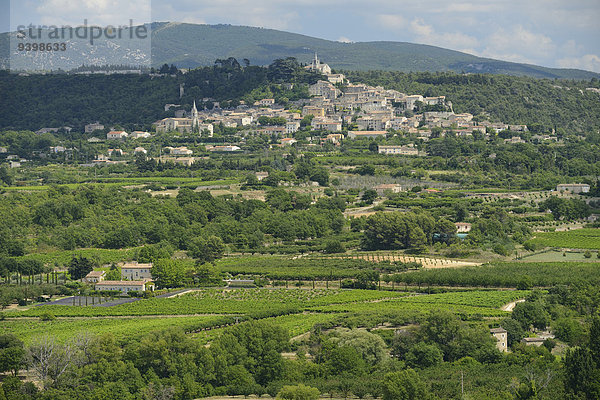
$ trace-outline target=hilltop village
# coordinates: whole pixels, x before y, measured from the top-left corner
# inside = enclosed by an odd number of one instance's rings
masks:
[[[526,125],[513,125],[489,121],[466,113],[454,113],[452,103],[443,96],[427,97],[420,94],[407,94],[377,86],[349,82],[343,74],[333,73],[328,65],[321,62],[315,53],[314,60],[303,68],[321,74],[323,79],[301,89],[306,97],[279,105],[274,98],[262,98],[250,104],[241,101],[237,107],[221,108],[221,103],[210,98],[198,99],[199,104],[211,104],[198,110],[195,100],[190,110],[178,104],[164,104],[164,111],[173,115],[153,123],[154,132],[140,131],[129,132],[97,123],[90,123],[84,127],[90,144],[108,141],[111,146],[90,162],[102,164],[121,163],[140,154],[189,166],[195,162],[196,156],[210,152],[239,152],[249,149],[248,138],[265,137],[272,147],[303,146],[307,148],[330,145],[338,146],[344,141],[364,138],[377,140],[379,153],[417,156],[426,154],[423,144],[429,140],[450,134],[457,137],[501,135],[506,144],[531,142],[558,141],[557,137],[550,134],[530,134]],[[154,134],[177,133],[203,139],[212,138],[215,132],[234,131],[235,143],[212,143],[195,148],[166,146],[158,149],[135,145],[137,139],[149,139]],[[74,150],[61,146],[50,147],[50,154],[70,153]],[[289,91],[297,89],[293,83],[281,83],[281,89]],[[60,128],[41,128],[37,133],[57,132]],[[11,161],[11,167],[19,167],[23,161],[15,157]],[[186,90],[180,86],[180,97]]]

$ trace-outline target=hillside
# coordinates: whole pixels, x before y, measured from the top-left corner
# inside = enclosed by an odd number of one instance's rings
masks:
[[[227,25],[204,25],[164,22],[152,23],[152,65],[159,66],[165,63],[174,64],[181,68],[189,68],[210,65],[218,58],[234,57],[239,60],[248,59],[252,65],[267,65],[277,58],[295,57],[301,62],[308,62],[316,51],[333,69],[355,70],[380,70],[405,72],[428,71],[444,71],[503,74],[544,78],[591,79],[600,75],[592,72],[572,69],[558,69],[496,60],[478,57],[464,53],[433,46],[400,42],[368,42],[346,43],[321,39],[303,35],[270,29]],[[49,69],[70,69],[85,64],[99,63],[104,64],[132,64],[148,59],[128,50],[132,43],[122,43],[117,52],[110,42],[99,40],[93,49],[88,49],[86,44],[71,43],[74,51],[67,59],[36,55],[30,61]],[[0,66],[5,65],[8,43],[8,33],[2,33],[0,37]]]

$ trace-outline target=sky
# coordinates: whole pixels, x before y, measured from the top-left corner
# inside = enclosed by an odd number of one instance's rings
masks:
[[[129,24],[131,18],[135,24],[152,21],[170,21],[196,23],[244,25],[277,29],[331,40],[346,41],[397,41],[428,44],[489,58],[561,68],[576,68],[600,72],[600,0],[481,0],[477,1],[447,0],[257,0],[175,0],[169,1],[131,0],[0,0],[0,31],[15,30],[17,25],[82,25],[84,20],[101,26]]]

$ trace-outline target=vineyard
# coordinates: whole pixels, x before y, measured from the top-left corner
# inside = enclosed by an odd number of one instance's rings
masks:
[[[488,287],[515,287],[522,282],[527,282],[532,285],[544,287],[561,284],[588,283],[596,285],[600,284],[600,263],[572,262],[568,263],[550,262],[525,263],[513,262],[498,262],[475,267],[468,267],[449,269],[426,270],[394,275],[394,281],[408,284],[427,285],[471,286]]]
[[[2,330],[16,335],[29,343],[36,338],[45,335],[55,336],[61,341],[81,333],[100,334],[111,333],[119,340],[170,327],[179,327],[203,342],[209,342],[224,327],[233,323],[253,319],[271,320],[288,329],[292,336],[299,335],[312,329],[315,324],[326,326],[374,326],[383,321],[394,321],[401,323],[417,321],[430,310],[444,309],[454,312],[466,319],[488,317],[500,317],[508,314],[499,309],[502,305],[527,296],[529,291],[466,291],[431,294],[369,290],[305,289],[203,289],[189,292],[178,297],[145,299],[136,302],[107,307],[63,306],[47,305],[16,312],[6,312],[0,326]]]
[[[580,229],[569,231],[556,232],[540,233],[536,233],[536,237],[532,241],[533,243],[549,247],[569,248],[580,249],[589,249],[600,250],[600,229],[594,229],[589,228],[585,229]]]
[[[350,255],[332,256],[323,256],[324,259],[351,260],[363,260],[375,263],[386,262],[419,263],[425,268],[448,268],[480,265],[481,264],[472,262],[453,260],[442,258],[426,257],[406,255],[398,252],[362,252]]]
[[[79,334],[90,333],[97,335],[109,333],[113,335],[118,339],[127,339],[145,334],[152,331],[175,327],[180,328],[187,332],[197,331],[207,327],[223,325],[232,323],[234,319],[230,317],[217,317],[213,316],[207,317],[196,316],[192,317],[152,318],[139,318],[135,317],[125,318],[69,318],[44,321],[37,319],[20,318],[0,321],[0,329],[4,334],[12,333],[28,344],[36,338],[46,335],[54,336],[60,341],[66,341]]]

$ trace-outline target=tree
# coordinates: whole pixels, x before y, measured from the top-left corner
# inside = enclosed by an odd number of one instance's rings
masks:
[[[369,366],[374,366],[388,359],[386,346],[384,341],[379,335],[365,331],[356,329],[349,330],[345,329],[340,329],[338,335],[338,346],[350,346],[357,351]]]
[[[90,272],[91,272],[96,265],[96,263],[90,259],[82,256],[77,257],[73,257],[70,262],[68,266],[68,271],[70,275],[72,280],[78,280],[83,278]]]
[[[335,240],[331,239],[333,240],[328,240],[325,245],[325,253],[330,254],[338,253],[342,253],[346,252],[346,248],[339,240]]]
[[[222,238],[212,235],[207,237],[197,237],[191,241],[188,251],[191,256],[199,261],[204,263],[208,262],[212,263],[223,256],[225,247]]]
[[[365,203],[369,204],[373,204],[374,200],[377,199],[378,195],[376,191],[372,189],[368,189],[364,191],[361,198]]]
[[[595,363],[589,349],[581,346],[580,348],[570,349],[567,352],[564,359],[565,373],[565,380],[564,382],[566,391],[578,395],[584,395],[588,399],[597,399],[600,394],[600,370]]]
[[[159,259],[153,265],[151,271],[153,278],[159,288],[165,288],[178,287],[183,285],[183,281],[185,277],[185,271],[184,266],[179,260]]]
[[[107,280],[121,280],[122,277],[121,268],[117,266],[117,265],[113,263],[110,268],[106,273],[105,278]]]
[[[429,398],[430,396],[429,392],[424,382],[422,382],[417,373],[411,369],[389,373],[384,376],[383,383],[383,400],[421,400]]]
[[[25,358],[25,351],[23,342],[15,336],[11,334],[0,335],[0,372],[12,372],[13,376],[16,376],[20,368],[24,364]]]
[[[317,388],[312,387],[301,384],[293,386],[283,386],[277,395],[275,399],[290,400],[316,400],[319,398],[320,392]]]
[[[436,344],[427,344],[423,342],[417,343],[410,349],[405,358],[408,365],[413,368],[426,368],[437,365],[443,361],[443,353]]]
[[[520,322],[523,328],[528,330],[530,326],[539,329],[545,329],[550,321],[550,317],[548,313],[544,308],[543,305],[538,302],[523,302],[517,304],[513,310],[512,318]]]

